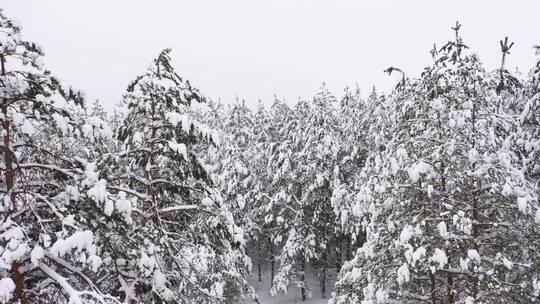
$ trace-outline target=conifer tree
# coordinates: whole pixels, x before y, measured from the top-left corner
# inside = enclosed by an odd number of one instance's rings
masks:
[[[63,85],[48,71],[43,69],[41,61],[43,52],[36,44],[23,40],[20,34],[21,28],[0,11],[0,74],[1,106],[0,122],[2,126],[1,161],[0,168],[2,173],[0,219],[0,302],[29,303],[42,303],[59,302],[82,303],[88,301],[103,303],[116,303],[115,299],[98,288],[94,282],[102,265],[101,250],[90,214],[102,212],[103,205],[98,204],[91,196],[95,183],[88,179],[89,155],[81,145],[87,141],[96,142],[108,128],[102,120],[92,118],[84,113],[84,102],[82,94]]]
[[[277,190],[272,193],[271,210],[267,216],[267,222],[275,221],[285,242],[277,259],[280,265],[274,281],[273,292],[285,292],[290,284],[297,285],[301,290],[304,302],[311,292],[306,285],[306,275],[310,261],[318,269],[321,286],[321,293],[324,299],[328,264],[329,247],[333,245],[335,232],[333,225],[335,220],[330,201],[333,177],[336,171],[337,158],[339,154],[339,122],[336,109],[337,99],[325,88],[310,102],[301,101],[296,106],[294,115],[288,126],[282,129],[282,133],[275,145],[272,159],[270,164],[274,175],[272,182]]]
[[[490,78],[475,55],[468,52],[459,35],[460,24],[455,24],[456,39],[447,43],[434,54],[435,63],[426,68],[418,79],[405,79],[387,102],[386,117],[393,123],[382,126],[390,136],[388,142],[378,150],[372,151],[360,176],[360,188],[357,198],[363,207],[360,211],[366,219],[363,225],[367,235],[366,243],[357,252],[353,260],[344,264],[332,303],[348,303],[352,302],[381,303],[396,301],[404,303],[450,303],[533,302],[538,300],[538,224],[534,218],[539,206],[532,186],[524,176],[516,146],[522,133],[517,117],[503,111],[510,101],[499,98],[501,91]]]
[[[242,293],[245,288],[244,274],[246,262],[243,233],[234,223],[232,216],[222,198],[196,154],[197,144],[211,143],[213,134],[207,127],[197,122],[190,109],[191,104],[205,101],[200,93],[176,73],[170,63],[170,49],[164,49],[151,65],[146,73],[136,78],[128,87],[124,102],[127,112],[117,132],[117,137],[123,144],[119,152],[104,159],[103,164],[103,173],[113,180],[109,189],[121,199],[127,200],[137,214],[130,225],[118,237],[119,248],[113,254],[126,300],[188,303],[193,302],[220,303]]]

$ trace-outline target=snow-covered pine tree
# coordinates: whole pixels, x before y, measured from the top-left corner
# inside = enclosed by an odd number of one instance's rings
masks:
[[[255,180],[252,169],[253,154],[252,143],[254,125],[253,116],[250,109],[246,107],[245,101],[238,101],[229,107],[224,114],[213,106],[205,112],[204,117],[210,118],[210,126],[219,128],[222,132],[219,145],[213,147],[206,153],[207,161],[212,166],[212,177],[224,198],[224,203],[228,205],[233,214],[236,223],[244,232],[246,239],[257,242],[257,229],[256,216],[253,201],[253,184]],[[261,274],[261,259],[257,260],[257,266],[259,278]],[[259,259],[261,253],[259,249]]]
[[[278,256],[279,268],[275,278],[272,293],[285,292],[290,284],[297,285],[301,290],[303,300],[305,300],[310,292],[305,283],[306,273],[310,262],[318,269],[320,281],[322,297],[326,296],[326,281],[330,247],[334,246],[335,234],[333,227],[335,219],[330,200],[332,193],[332,182],[336,169],[340,146],[340,123],[336,109],[337,99],[325,88],[310,102],[302,101],[297,104],[294,117],[289,128],[285,128],[274,149],[275,153],[271,165],[275,175],[272,181],[277,191],[271,195],[274,202],[267,222],[275,220],[286,240]]]
[[[273,238],[274,223],[265,221],[269,199],[268,192],[268,174],[267,170],[268,158],[268,147],[272,140],[269,131],[271,119],[270,113],[264,108],[263,104],[259,101],[258,107],[253,117],[254,123],[252,134],[250,152],[250,168],[253,180],[251,189],[249,191],[250,200],[248,202],[252,210],[254,221],[254,232],[256,236],[259,265],[263,264],[267,262],[270,271],[269,286],[271,288],[274,280],[276,267],[275,252],[275,246]]]
[[[0,220],[0,302],[27,303],[82,303],[88,301],[95,303],[120,303],[111,296],[101,292],[95,283],[102,264],[101,252],[91,219],[95,213],[100,213],[103,207],[90,198],[94,183],[86,178],[85,167],[92,167],[87,161],[89,156],[80,143],[90,141],[94,142],[108,130],[104,122],[84,114],[82,94],[60,84],[49,72],[43,69],[41,63],[42,51],[36,44],[22,40],[20,33],[22,29],[0,11],[0,53],[1,73],[0,77],[1,105],[0,123],[2,128],[1,159],[0,169],[2,174]]]
[[[251,156],[251,143],[252,135],[251,133],[254,128],[252,114],[243,101],[231,106],[229,110],[225,115],[224,125],[222,130],[225,134],[221,144],[221,150],[217,153],[221,161],[220,168],[216,168],[220,174],[219,181],[222,193],[234,212],[233,213],[238,225],[242,227],[251,237],[254,227],[253,216],[250,206],[246,206],[246,203],[251,200],[248,193],[252,186],[253,179],[250,168]]]
[[[353,260],[344,265],[331,303],[484,303],[513,302],[526,303],[538,301],[540,292],[538,273],[539,261],[539,223],[534,220],[539,206],[532,185],[526,180],[516,148],[521,132],[519,119],[501,110],[507,108],[499,97],[497,87],[484,70],[477,57],[469,52],[459,36],[457,23],[455,40],[449,42],[434,54],[435,63],[426,68],[418,79],[403,79],[398,90],[387,100],[386,109],[387,122],[382,124],[383,132],[391,135],[389,141],[371,153],[359,179],[358,205],[368,220],[362,224],[367,234],[366,243],[357,252]]]
[[[274,288],[277,263],[276,257],[283,243],[287,224],[279,214],[281,208],[289,203],[283,189],[287,187],[285,179],[280,179],[281,174],[286,174],[289,167],[289,160],[279,144],[283,139],[283,134],[288,133],[284,130],[290,130],[294,112],[287,104],[276,98],[268,113],[260,106],[256,114],[259,127],[254,131],[255,137],[253,151],[254,159],[253,170],[257,179],[252,190],[254,194],[257,223],[258,239],[262,241],[263,236],[268,237],[268,259],[270,263],[270,287]]]
[[[176,73],[170,63],[170,50],[165,48],[152,63],[145,74],[137,77],[129,86],[123,100],[127,111],[117,133],[117,137],[122,143],[122,148],[117,154],[106,157],[102,164],[103,174],[111,180],[110,190],[135,211],[133,223],[119,232],[112,243],[117,248],[110,253],[127,301],[198,303],[221,303],[232,300],[246,290],[245,273],[247,260],[244,251],[244,239],[242,231],[235,224],[232,216],[195,152],[197,144],[211,143],[213,133],[204,125],[197,122],[191,114],[190,105],[204,100],[198,91]]]
[[[367,100],[361,98],[359,89],[353,92],[346,88],[345,94],[340,102],[340,109],[342,135],[338,169],[334,175],[331,203],[337,218],[335,222],[339,244],[336,244],[337,271],[339,272],[342,263],[352,257],[353,248],[359,246],[363,241],[363,232],[360,225],[352,224],[363,219],[357,217],[356,210],[354,203],[357,191],[356,179],[358,174],[363,166],[367,153],[374,148],[372,140],[377,132],[372,129],[379,116],[377,109],[379,105],[379,98],[374,89]]]

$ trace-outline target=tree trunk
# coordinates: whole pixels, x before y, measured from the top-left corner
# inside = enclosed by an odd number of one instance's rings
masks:
[[[352,255],[352,245],[351,247],[352,243],[351,237],[352,236],[348,235],[346,237],[346,261],[349,261],[351,259]]]
[[[448,295],[448,302],[449,304],[453,304],[455,303],[454,298],[454,292],[453,290],[454,286],[453,281],[453,277],[452,273],[448,272],[447,275],[447,283],[448,287],[447,291]],[[451,265],[450,260],[449,258],[448,261],[448,265]]]
[[[340,243],[340,260],[342,264],[346,262],[348,259],[347,260],[348,242],[348,236],[346,235],[344,235],[341,240]]]
[[[473,247],[478,253],[479,248],[477,240],[478,240],[479,234],[479,228],[477,224],[480,220],[478,212],[478,207],[476,199],[473,203],[473,223],[472,225]],[[479,280],[476,274],[473,273],[472,278],[473,282],[472,283],[473,294],[474,300],[477,300],[479,291],[478,289],[479,285]]]
[[[335,249],[336,267],[336,272],[339,274],[341,268],[342,262],[342,238],[340,235],[337,240],[335,244]]]
[[[273,246],[271,238],[269,236],[269,242],[270,258],[271,270],[271,274],[270,287],[272,288],[273,285],[274,275],[275,262]]]
[[[24,293],[25,285],[25,281],[24,283],[25,278],[23,273],[21,273],[19,268],[20,266],[18,262],[13,262],[10,271],[11,277],[15,284],[15,288],[14,292],[15,296],[13,300],[12,298],[12,303],[16,303],[27,304],[29,303]]]
[[[323,261],[321,277],[321,295],[322,299],[326,299],[326,288],[327,268],[327,264],[328,250],[328,246],[327,248],[326,246],[325,251],[323,254]]]
[[[432,304],[436,304],[436,285],[435,276],[434,274],[430,272],[430,276],[431,290],[431,302]]]
[[[10,206],[6,206],[9,208],[8,212],[11,212],[12,210],[16,210],[15,200],[16,198],[16,194],[14,190],[14,185],[15,175],[14,171],[13,166],[14,161],[13,156],[11,149],[11,136],[10,123],[8,118],[7,107],[7,102],[4,98],[4,104],[2,108],[2,112],[4,117],[3,127],[4,131],[4,138],[3,138],[5,161],[5,181],[7,194],[10,198]]]
[[[301,283],[302,283],[301,287],[301,291],[302,301],[306,301],[307,298],[306,293],[305,273],[306,267],[305,263],[306,263],[304,254],[302,251],[301,262]]]
[[[4,135],[3,142],[4,140],[5,176],[5,180],[7,195],[9,195],[10,199],[11,206],[7,207],[16,210],[15,199],[16,201],[16,194],[14,190],[15,173],[13,167],[14,161],[13,156],[14,156],[11,150],[11,132],[10,123],[7,110],[8,110],[8,100],[3,97],[2,112],[4,119],[3,123]],[[5,58],[2,56],[0,56],[1,70],[2,76],[6,76],[5,65]]]
[[[480,215],[478,211],[478,203],[476,199],[477,198],[473,198],[473,207],[472,205],[473,213],[472,231],[473,237],[473,247],[478,253],[479,251],[478,240],[480,232],[478,223],[480,223]],[[479,288],[479,284],[478,277],[473,273],[473,292],[474,302],[478,299]],[[476,135],[476,102],[473,102],[472,121],[472,130],[473,136]],[[476,167],[476,163],[472,163],[472,169],[474,170]],[[475,141],[473,139],[472,144],[473,149],[475,146]]]
[[[261,264],[262,259],[261,250],[261,243],[260,239],[257,240],[258,246],[258,281],[260,282],[262,281]]]

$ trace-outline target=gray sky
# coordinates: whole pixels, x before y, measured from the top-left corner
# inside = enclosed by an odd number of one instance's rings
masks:
[[[495,69],[500,63],[499,40],[508,35],[515,43],[507,62],[509,68],[518,67],[526,73],[535,61],[531,45],[540,44],[540,1],[470,1],[455,0],[451,1],[392,1],[244,0],[148,1],[134,0],[0,0],[0,5],[8,16],[17,20],[23,25],[23,38],[37,42],[45,49],[45,66],[67,83],[85,91],[90,99],[98,98],[110,109],[119,99],[128,82],[143,71],[151,60],[165,47],[173,47],[173,63],[179,73],[199,88],[204,95],[227,102],[233,101],[237,95],[254,106],[259,98],[266,104],[272,103],[274,94],[292,103],[300,97],[311,97],[325,81],[335,95],[341,96],[344,87],[358,84],[366,95],[374,84],[379,90],[389,90],[396,81],[381,72],[390,65],[400,67],[410,74],[417,74],[431,59],[429,52],[435,42],[439,45],[453,37],[450,28],[459,18],[465,42],[481,57],[487,68]]]

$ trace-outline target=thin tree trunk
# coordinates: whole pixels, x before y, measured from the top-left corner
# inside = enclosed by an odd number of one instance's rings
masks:
[[[327,248],[326,246],[325,251],[323,254],[323,261],[321,279],[321,293],[322,299],[326,299],[326,286],[327,268],[327,264],[328,250],[328,246]]]
[[[346,237],[346,260],[349,261],[351,259],[352,255],[352,250],[351,246],[352,248],[351,244],[352,242],[351,237],[352,236],[348,235]]]
[[[272,289],[273,284],[274,276],[275,263],[274,252],[272,241],[270,237],[269,238],[269,243],[270,257],[271,271],[271,275],[270,286]]]
[[[448,288],[447,292],[448,294],[448,303],[451,304],[455,303],[454,298],[454,293],[453,288],[454,286],[453,281],[453,277],[452,273],[448,272],[447,275],[447,282]],[[450,263],[450,258],[448,261],[448,265],[452,265]]]
[[[302,281],[301,291],[302,301],[306,301],[307,297],[306,298],[306,293],[305,272],[306,268],[305,261],[306,263],[304,254],[302,251],[301,264],[301,283]]]
[[[14,171],[13,166],[14,161],[13,156],[11,149],[11,136],[10,123],[8,118],[7,107],[7,102],[4,98],[4,104],[2,108],[2,112],[4,117],[3,127],[4,131],[4,143],[5,165],[5,181],[7,193],[10,198],[10,211],[12,210],[16,210],[15,200],[16,198],[16,194],[14,190],[14,185],[15,175]]]
[[[480,215],[478,211],[478,203],[476,199],[477,198],[473,198],[472,214],[473,220],[472,225],[473,247],[479,253],[478,239],[480,232],[478,223],[480,223]],[[474,273],[473,275],[473,293],[474,301],[478,300],[478,284],[479,286],[478,278]],[[472,131],[473,137],[476,133],[476,102],[473,102],[472,121]],[[473,171],[476,167],[476,163],[473,163],[472,165]],[[475,146],[475,141],[473,139],[472,144],[473,149]],[[475,95],[476,98],[476,92]]]
[[[340,236],[337,240],[335,245],[335,249],[336,267],[336,272],[339,274],[341,268],[342,262],[342,237]]]
[[[261,264],[262,260],[261,247],[261,243],[260,239],[257,240],[258,246],[258,281],[260,282],[262,281]]]
[[[16,303],[27,304],[29,303],[24,293],[25,285],[25,281],[24,274],[19,270],[20,264],[17,262],[13,262],[10,271],[11,277],[15,284],[15,288],[14,292],[16,298],[12,299],[12,303]],[[20,302],[16,301],[19,300]]]
[[[435,276],[434,274],[430,272],[430,276],[431,290],[431,302],[432,304],[436,304],[436,285]]]
[[[349,259],[347,259],[348,243],[348,239],[347,235],[344,235],[341,240],[340,243],[340,260],[343,264],[344,263]]]
[[[453,274],[449,272],[447,274],[447,294],[448,302],[449,304],[453,304],[455,302],[454,299],[454,293],[453,289],[454,287],[453,278]],[[441,187],[442,193],[446,193],[446,180],[444,176],[442,176],[441,183]],[[448,268],[450,268],[452,264],[451,265],[450,253],[448,256]],[[441,169],[443,170],[440,172],[444,172],[444,164]]]
[[[479,236],[479,231],[477,223],[478,223],[480,219],[479,218],[477,202],[476,199],[473,203],[473,222],[472,227],[473,245],[474,249],[478,252],[479,249],[478,245],[477,240]],[[473,289],[473,294],[474,300],[477,300],[478,294],[478,287],[479,283],[478,278],[473,272],[473,283],[472,281]]]
[[[3,123],[4,135],[3,141],[4,139],[5,177],[6,190],[9,195],[11,206],[8,206],[15,210],[16,210],[16,194],[14,190],[15,173],[13,167],[14,160],[13,158],[13,154],[11,150],[11,132],[10,123],[7,110],[8,110],[8,100],[5,98],[3,98],[2,111],[4,119]],[[5,58],[0,55],[1,69],[2,76],[6,76],[5,65]]]

